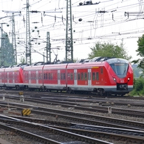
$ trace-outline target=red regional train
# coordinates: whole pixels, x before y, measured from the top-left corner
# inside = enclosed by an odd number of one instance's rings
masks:
[[[96,61],[86,62],[72,63],[50,64],[37,65],[27,66],[23,66],[7,68],[0,68],[0,87],[10,88],[23,89],[29,89],[52,90],[57,90],[59,91],[66,90],[69,92],[76,91],[91,92],[95,92],[101,94],[101,95],[106,94],[118,94],[123,95],[129,92],[133,89],[133,71],[131,66],[127,60],[118,58],[104,58],[100,57],[100,58],[93,59]]]

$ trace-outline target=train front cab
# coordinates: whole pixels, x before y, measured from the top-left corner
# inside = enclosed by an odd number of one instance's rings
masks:
[[[109,79],[112,86],[114,84],[115,86],[108,91],[111,93],[119,94],[123,95],[130,92],[133,88],[133,71],[131,66],[128,61],[123,59],[115,58],[116,59],[111,59],[107,60],[109,66],[107,70],[108,70],[109,75]]]

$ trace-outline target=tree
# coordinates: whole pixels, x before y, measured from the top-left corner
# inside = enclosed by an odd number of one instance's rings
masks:
[[[0,47],[1,51],[1,57],[0,61],[1,59],[0,64],[3,66],[9,66],[14,64],[13,48],[13,45],[11,44],[8,36],[7,33],[3,32],[2,34],[1,45],[1,49]]]
[[[20,59],[20,63],[23,64],[27,63],[26,62],[25,58],[22,56]]]
[[[119,45],[115,45],[111,43],[103,43],[97,42],[94,47],[91,48],[91,50],[92,52],[88,55],[90,59],[94,58],[95,57],[110,57],[123,58],[129,60],[131,59],[131,56],[128,56],[126,51],[123,46],[123,41],[120,45],[119,47]]]
[[[141,38],[140,36],[137,42],[138,46],[138,49],[135,51],[139,53],[137,55],[143,58],[135,60],[134,60],[131,62],[138,63],[138,67],[142,68],[143,70],[144,68],[144,33]]]

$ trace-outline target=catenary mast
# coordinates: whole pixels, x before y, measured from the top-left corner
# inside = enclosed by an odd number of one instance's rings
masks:
[[[16,41],[15,28],[15,24],[14,13],[12,13],[12,38],[13,52],[13,59],[12,64],[14,64],[12,65],[17,64],[17,54],[16,45]]]
[[[65,52],[66,52],[65,56],[65,60],[68,61],[73,61],[73,37],[72,22],[72,13],[71,0],[67,0],[66,5],[66,41]]]
[[[30,35],[30,18],[29,9],[30,5],[29,4],[29,0],[26,0],[26,62],[27,64],[31,64],[31,48]]]

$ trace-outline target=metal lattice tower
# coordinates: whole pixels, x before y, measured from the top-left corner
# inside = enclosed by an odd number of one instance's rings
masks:
[[[29,9],[30,5],[29,4],[29,0],[26,0],[26,62],[27,64],[31,64],[31,48],[30,35],[30,18]]]
[[[15,30],[15,26],[14,13],[12,13],[12,38],[13,52],[13,59],[12,64],[14,64],[12,65],[17,64],[17,56],[16,43],[16,39]]]
[[[66,53],[65,57],[66,61],[73,61],[73,37],[72,22],[72,13],[71,0],[67,0],[66,9],[66,45],[65,50],[66,48]]]
[[[46,62],[49,62],[47,61],[51,62],[51,47],[50,38],[50,34],[51,33],[47,32],[47,40],[46,53]]]
[[[3,24],[1,22],[1,41],[0,54],[0,62],[2,67],[3,63],[3,52],[2,54],[3,50],[2,46],[3,34]]]

